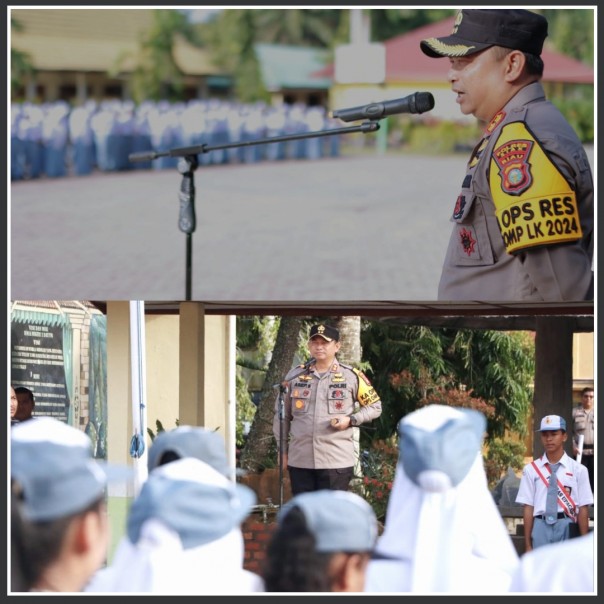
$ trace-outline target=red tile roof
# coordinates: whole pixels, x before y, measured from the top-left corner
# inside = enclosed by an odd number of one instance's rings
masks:
[[[444,58],[439,60],[426,56],[420,49],[420,40],[427,38],[449,35],[452,30],[455,17],[451,17],[444,20],[421,27],[407,33],[392,38],[384,43],[386,54],[386,82],[390,83],[398,81],[433,82],[445,82],[449,62]],[[567,56],[544,47],[542,54],[545,67],[543,81],[549,82],[594,84],[594,68]],[[334,77],[334,65],[332,64],[319,72],[314,73],[313,76]]]

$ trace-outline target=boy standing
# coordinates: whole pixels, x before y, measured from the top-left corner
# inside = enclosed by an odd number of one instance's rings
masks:
[[[547,415],[541,421],[540,428],[541,438],[545,453],[539,458],[524,466],[516,502],[524,505],[524,531],[526,552],[547,544],[565,540],[578,534],[583,535],[589,531],[588,507],[593,503],[593,494],[590,487],[587,469],[564,452],[564,444],[567,440],[566,421],[562,417],[555,415]]]

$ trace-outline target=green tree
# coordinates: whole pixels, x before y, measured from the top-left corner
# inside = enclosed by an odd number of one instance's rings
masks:
[[[245,443],[246,427],[250,427],[256,412],[256,407],[252,399],[251,392],[256,390],[262,386],[274,346],[279,323],[278,319],[273,316],[237,316],[236,327],[237,357],[236,386],[236,445],[241,448]]]
[[[276,463],[276,455],[275,442],[272,429],[276,397],[278,393],[274,386],[282,381],[283,377],[290,369],[300,345],[299,339],[303,322],[302,317],[286,316],[280,319],[274,348],[260,395],[260,401],[252,423],[248,437],[242,450],[239,463],[241,468],[253,472],[258,472],[268,467],[274,467]]]
[[[525,434],[532,400],[532,383],[534,375],[534,348],[532,334],[528,332],[508,332],[479,329],[430,328],[423,325],[406,325],[356,317],[286,317],[278,319],[279,329],[261,395],[261,400],[240,458],[240,466],[253,473],[278,464],[272,426],[278,392],[275,387],[298,359],[305,359],[308,353],[306,344],[310,325],[319,322],[327,322],[338,327],[344,342],[339,356],[343,361],[361,368],[371,380],[382,401],[382,415],[372,423],[371,430],[360,430],[360,449],[362,453],[352,489],[367,499],[382,522],[384,517],[397,463],[397,424],[404,415],[424,405],[433,403],[477,409],[485,414],[488,428],[484,456],[489,486],[494,485],[508,466],[517,469],[522,460],[522,443],[509,437],[511,433],[520,436]],[[255,339],[261,333],[256,318],[251,318],[247,331],[238,332],[238,341],[252,347]]]
[[[540,11],[548,20],[548,37],[545,44],[551,44],[554,49],[589,65],[594,65],[594,27],[595,9],[582,10],[572,9],[544,9]]]
[[[268,95],[262,84],[259,65],[254,52],[254,46],[256,33],[254,10],[227,9],[220,12],[214,19],[200,27],[201,36],[212,52],[213,61],[219,68],[233,76],[235,97],[241,102],[268,101]]]
[[[312,8],[304,9],[292,8],[283,10],[261,9],[254,12],[255,16],[256,41],[280,44],[306,46],[328,47],[333,44],[334,37],[342,17],[340,9],[320,9]]]
[[[454,15],[458,9],[436,9],[412,8],[398,7],[400,8],[370,9],[371,27],[372,41],[385,41],[391,38],[414,30],[425,25],[442,20]]]
[[[534,375],[534,351],[533,340],[528,333],[470,329],[431,328],[421,325],[402,325],[371,321],[363,332],[364,358],[371,367],[367,372],[382,400],[383,412],[375,423],[377,428],[374,438],[386,439],[395,433],[397,423],[404,415],[429,402],[450,403],[457,401],[462,406],[483,406],[487,416],[488,438],[501,437],[509,430],[522,436],[525,432],[532,399],[532,382]],[[492,407],[493,411],[490,416],[488,410]]]
[[[12,47],[10,55],[11,65],[11,99],[15,100],[23,89],[24,89],[27,77],[35,75],[35,69],[33,65],[29,54]],[[11,16],[11,30],[15,32],[23,31],[23,25]]]
[[[148,99],[153,100],[165,100],[177,101],[182,100],[183,84],[184,79],[183,74],[176,61],[174,50],[177,40],[181,38],[196,46],[201,45],[197,30],[188,20],[187,16],[183,12],[171,9],[155,9],[153,13],[153,26],[142,36],[136,56],[123,55],[118,58],[114,72],[120,72],[124,61],[134,59],[135,67],[130,77],[131,92],[133,100],[138,103]]]
[[[334,32],[338,26],[340,14],[339,10],[305,9],[227,9],[220,12],[214,19],[199,28],[204,41],[212,51],[214,63],[224,71],[232,74],[234,81],[235,95],[241,102],[269,101],[269,95],[263,85],[254,45],[260,42],[308,46],[329,47],[334,41]]]

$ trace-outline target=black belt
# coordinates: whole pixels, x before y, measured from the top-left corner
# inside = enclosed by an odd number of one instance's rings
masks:
[[[566,514],[559,512],[561,513],[557,513],[557,519],[562,519],[566,517],[567,517]],[[546,515],[536,515],[535,518],[538,518],[544,520],[546,519]]]

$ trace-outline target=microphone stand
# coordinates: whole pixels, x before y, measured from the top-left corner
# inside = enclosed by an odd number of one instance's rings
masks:
[[[283,505],[284,491],[283,481],[284,471],[283,459],[284,453],[284,420],[285,416],[284,409],[284,395],[287,391],[287,387],[284,382],[279,385],[279,504],[280,510]]]
[[[287,391],[287,386],[286,382],[281,382],[281,383],[273,385],[273,388],[279,387],[279,403],[278,407],[279,417],[279,506],[282,507],[283,503],[284,490],[283,479],[284,474],[283,455],[285,442],[284,435],[285,437],[284,422],[285,418],[284,403],[284,396]],[[290,378],[290,381],[309,371],[310,365],[316,360],[312,358],[304,364],[302,370]]]
[[[220,150],[262,144],[358,132],[373,132],[379,130],[380,126],[376,119],[369,119],[361,124],[354,126],[264,138],[218,145],[199,144],[195,146],[175,148],[165,151],[145,151],[129,154],[129,161],[134,162],[145,162],[162,157],[179,157],[177,168],[182,177],[181,185],[179,193],[180,211],[178,225],[180,230],[186,234],[186,251],[185,266],[186,270],[185,301],[192,301],[192,235],[196,226],[194,173],[199,164],[198,157],[199,153],[207,153],[214,150]]]

